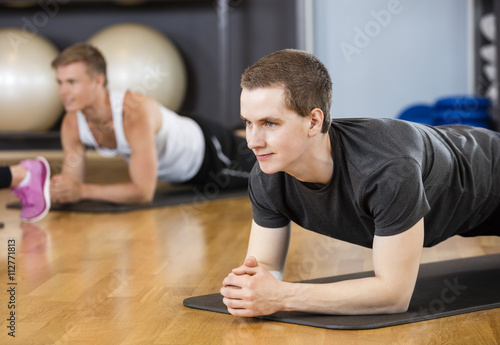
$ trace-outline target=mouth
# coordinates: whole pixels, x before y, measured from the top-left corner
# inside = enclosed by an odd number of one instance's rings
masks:
[[[266,153],[268,154],[255,154],[258,161],[262,161],[267,159],[271,157],[274,154],[270,153]]]

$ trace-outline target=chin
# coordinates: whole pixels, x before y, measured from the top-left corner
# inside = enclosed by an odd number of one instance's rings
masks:
[[[274,168],[268,164],[263,163],[259,162],[259,166],[262,172],[263,172],[266,174],[273,174],[283,170],[276,169],[274,166]]]
[[[66,112],[75,112],[79,110],[80,109],[78,109],[74,106],[70,104],[71,105],[64,105],[64,108]]]

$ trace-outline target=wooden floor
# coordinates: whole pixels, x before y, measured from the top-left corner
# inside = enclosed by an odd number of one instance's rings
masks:
[[[500,309],[491,310],[398,326],[364,331],[337,331],[275,322],[238,318],[228,315],[186,308],[182,303],[186,297],[218,292],[224,277],[244,259],[251,218],[251,208],[248,200],[244,198],[118,214],[86,214],[53,212],[36,224],[20,224],[18,211],[5,208],[8,191],[0,192],[0,220],[6,224],[0,233],[0,344],[149,344],[461,344],[500,344]],[[293,281],[373,269],[370,250],[337,241],[294,227],[285,280]],[[500,238],[484,238],[466,239],[456,237],[423,252],[423,262],[427,262],[495,253],[500,253]],[[8,240],[15,240],[15,339],[8,336],[10,295],[8,281]],[[113,171],[96,161],[92,177],[98,179],[102,170]],[[57,161],[51,161],[52,170],[57,170]]]

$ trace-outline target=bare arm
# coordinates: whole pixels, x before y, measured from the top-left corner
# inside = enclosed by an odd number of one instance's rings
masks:
[[[82,197],[85,199],[97,199],[120,203],[144,203],[152,201],[157,183],[157,172],[158,168],[157,155],[155,144],[155,133],[157,128],[161,125],[160,110],[156,101],[148,97],[143,96],[139,97],[133,95],[129,92],[125,97],[124,106],[124,132],[131,149],[131,153],[128,166],[131,182],[107,185],[85,184],[82,187]]]
[[[424,225],[422,219],[410,229],[397,235],[384,237],[375,237],[373,245],[373,256],[375,276],[371,277],[326,284],[302,284],[273,281],[263,267],[258,266],[257,259],[252,265],[252,259],[248,260],[225,279],[221,291],[224,296],[224,301],[233,315],[244,316],[253,316],[269,314],[282,310],[297,311],[331,314],[362,314],[397,313],[406,311],[414,288],[419,267],[424,235]]]
[[[51,198],[53,202],[58,202],[62,203],[75,201],[75,187],[83,183],[85,170],[85,147],[81,142],[79,137],[76,113],[65,114],[61,126],[61,139],[63,151],[63,158],[61,174],[57,174],[52,176],[50,187]]]
[[[269,229],[260,226],[253,220],[247,253],[247,257],[252,256],[259,259],[259,265],[271,272],[279,279],[282,280],[289,246],[291,229],[291,224],[284,226],[286,227]]]
[[[126,183],[119,183],[106,185],[86,184],[82,185],[82,199],[96,199],[120,203],[144,203],[152,201],[156,187],[157,181],[158,164],[155,143],[155,133],[160,124],[160,110],[156,101],[148,97],[142,96],[133,100],[131,93],[126,93],[123,109],[124,114],[123,125],[126,138],[130,146],[131,150],[130,160],[128,164],[128,168],[131,181]]]
[[[94,184],[84,183],[84,172],[85,168],[84,147],[80,141],[76,119],[76,115],[69,116],[64,122],[62,128],[62,139],[64,154],[63,173],[53,178],[51,182],[51,197],[54,202],[74,202],[84,199],[100,200],[118,203],[143,203],[150,202],[153,198],[157,182],[157,157],[155,143],[155,131],[161,124],[159,107],[155,100],[145,96],[132,100],[130,93],[127,93],[124,103],[124,132],[131,149],[131,154],[128,167],[131,181],[126,183],[106,184]]]
[[[76,114],[66,114],[61,127],[61,138],[64,156],[62,170],[62,174],[68,175],[80,182],[83,182],[85,170],[85,146],[81,143],[78,131],[78,127]]]

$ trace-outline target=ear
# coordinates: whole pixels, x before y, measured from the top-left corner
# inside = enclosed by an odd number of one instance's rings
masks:
[[[99,85],[104,86],[105,81],[105,77],[104,74],[98,74],[95,78],[95,80]]]
[[[309,132],[310,136],[314,136],[321,132],[322,127],[324,118],[324,115],[321,109],[317,108],[315,108],[309,113],[308,117],[310,118],[310,125]]]

